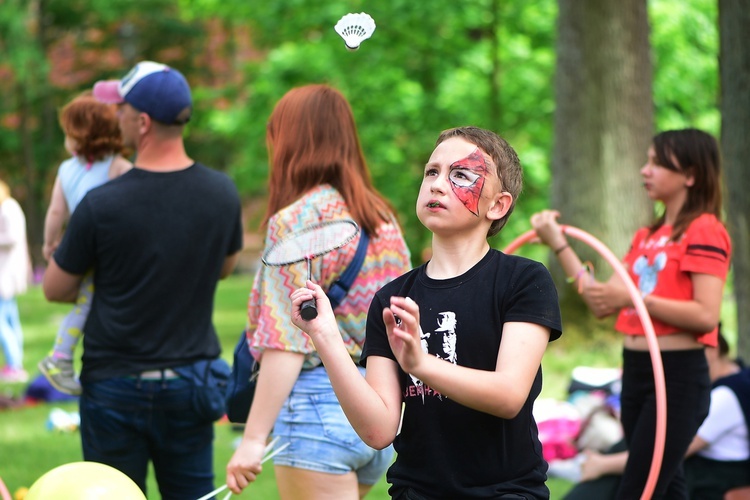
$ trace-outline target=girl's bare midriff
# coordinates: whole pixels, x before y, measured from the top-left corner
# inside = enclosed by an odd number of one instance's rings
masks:
[[[656,338],[661,351],[668,351],[694,349],[703,349],[705,346],[697,341],[695,334],[689,333],[682,332],[672,334],[657,336]],[[645,335],[624,335],[624,347],[629,350],[644,351],[649,350],[647,339]]]

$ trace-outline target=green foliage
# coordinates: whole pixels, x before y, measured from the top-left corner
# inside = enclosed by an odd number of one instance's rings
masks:
[[[185,73],[193,88],[196,111],[189,127],[187,146],[192,157],[231,174],[246,200],[263,199],[267,173],[264,125],[276,101],[293,86],[322,82],[337,86],[351,101],[375,184],[397,208],[416,264],[430,237],[415,217],[414,206],[423,166],[441,129],[469,123],[499,131],[517,150],[525,169],[525,187],[510,223],[492,243],[501,249],[529,228],[528,216],[548,205],[549,167],[552,148],[557,3],[553,0],[526,2],[483,0],[417,2],[401,0],[387,2],[286,0],[259,2],[240,0],[48,0],[41,2],[0,0],[0,85],[4,98],[0,103],[0,176],[10,183],[26,208],[36,206],[42,217],[56,167],[65,154],[56,117],[57,108],[102,77],[119,77],[137,60],[152,59],[170,63]],[[713,0],[649,0],[656,122],[657,130],[693,126],[719,133],[717,3]],[[59,461],[77,459],[77,441],[66,437],[57,440],[40,428],[46,408],[0,416],[0,441],[13,447],[0,454],[0,470],[7,482],[10,464],[2,459],[13,456],[15,471],[27,471],[12,483],[19,487]],[[560,398],[570,370],[577,364],[616,363],[620,343],[606,331],[610,325],[584,318],[567,318],[564,338],[552,344],[545,360],[545,395]],[[37,288],[22,299],[28,368],[46,352],[65,307],[45,304]],[[243,319],[249,279],[235,278],[222,283],[216,321],[227,359]],[[344,13],[366,11],[377,21],[376,32],[357,52],[348,52],[332,27]],[[234,434],[218,431],[217,471],[221,472]],[[544,247],[525,246],[520,253],[544,262],[549,255]],[[726,331],[737,334],[732,314],[723,314]],[[29,226],[31,240],[41,238],[41,222]],[[558,498],[567,485],[553,482],[553,498]],[[275,498],[268,490],[256,491],[258,498]],[[228,288],[237,287],[228,295],[221,295]]]
[[[717,2],[713,0],[692,0],[688,2],[680,2],[680,7],[676,8],[675,2],[667,0],[653,0],[649,3],[652,28],[651,42],[654,71],[654,94],[657,130],[690,127],[701,128],[718,136],[720,128],[718,74],[718,57],[719,43]]]
[[[276,101],[293,86],[324,82],[340,88],[351,102],[375,183],[396,207],[416,259],[430,237],[415,217],[414,204],[422,170],[440,130],[469,123],[498,131],[516,148],[525,168],[525,188],[513,218],[493,244],[500,247],[528,229],[529,214],[547,206],[554,109],[553,85],[557,8],[556,1],[506,2],[498,0],[434,1],[429,4],[399,0],[369,4],[362,0],[249,2],[242,0],[108,0],[47,0],[40,13],[19,0],[5,0],[0,11],[0,44],[13,77],[0,85],[11,98],[0,104],[0,120],[22,109],[14,82],[22,84],[27,101],[35,172],[30,195],[43,211],[56,164],[63,158],[62,137],[54,120],[55,109],[99,78],[120,76],[136,60],[153,59],[172,63],[186,74],[194,89],[196,112],[189,128],[188,152],[213,167],[228,171],[247,200],[263,198],[268,167],[265,146],[265,122]],[[655,75],[654,94],[658,129],[691,125],[719,131],[718,97],[716,3],[712,0],[649,0]],[[373,16],[378,28],[357,52],[349,52],[332,27],[344,13],[364,11]],[[0,123],[0,151],[7,160],[2,168],[18,183],[26,174],[20,134]],[[48,84],[50,68],[58,68],[60,55],[51,48],[72,36],[73,68],[79,74],[71,89]],[[103,55],[94,65],[91,53]]]
[[[526,197],[533,199],[545,196],[553,109],[551,78],[554,62],[553,42],[555,3],[547,0],[523,9],[485,1],[442,4],[439,9],[412,2],[395,2],[367,7],[377,24],[376,33],[355,52],[348,52],[332,27],[343,13],[362,7],[335,1],[322,6],[301,2],[269,2],[248,12],[254,42],[265,52],[262,60],[249,64],[244,71],[244,90],[233,95],[237,99],[230,108],[211,110],[205,121],[196,122],[196,128],[209,123],[218,125],[212,131],[241,138],[228,169],[244,195],[261,195],[267,170],[264,122],[278,99],[293,86],[324,82],[338,87],[351,101],[375,184],[397,208],[416,261],[422,248],[429,245],[429,236],[414,215],[414,204],[423,168],[440,130],[458,125],[473,124],[500,131],[518,150],[527,171]],[[191,17],[210,10],[236,19],[242,8],[233,2],[225,10],[206,0],[191,7]],[[524,201],[507,231],[518,235],[522,229],[511,230],[516,220],[518,227],[525,227],[528,214],[545,204]]]

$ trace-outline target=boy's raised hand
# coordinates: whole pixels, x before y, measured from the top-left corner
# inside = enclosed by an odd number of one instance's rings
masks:
[[[408,373],[412,374],[427,354],[422,348],[420,335],[419,310],[417,303],[410,298],[391,296],[391,307],[383,309],[383,318],[387,330],[389,343],[394,354],[401,368]]]

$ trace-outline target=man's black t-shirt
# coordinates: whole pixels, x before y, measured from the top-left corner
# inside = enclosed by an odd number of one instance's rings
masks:
[[[545,484],[547,465],[543,458],[536,425],[532,415],[533,403],[541,391],[542,376],[540,367],[525,405],[514,419],[503,419],[461,405],[436,392],[419,380],[400,370],[401,383],[405,405],[401,430],[394,442],[397,458],[387,475],[392,495],[410,488],[416,493],[431,499],[503,498],[508,494],[521,494],[526,498],[549,498],[549,491]],[[411,297],[419,306],[423,349],[447,362],[482,370],[495,370],[503,325],[507,322],[528,322],[551,328],[550,341],[561,336],[561,318],[557,293],[549,272],[541,263],[491,250],[478,264],[461,276],[444,280],[429,279],[424,265],[387,284],[376,294],[368,314],[366,340],[362,357],[363,365],[369,356],[395,357],[389,345],[381,311],[389,305],[391,296]]]
[[[72,216],[64,237],[53,257],[61,269],[76,275],[94,269],[94,299],[84,330],[84,346],[82,380],[90,381],[135,374],[145,370],[175,367],[201,359],[215,359],[220,353],[220,345],[212,323],[213,300],[217,283],[226,257],[242,248],[241,208],[236,188],[227,176],[197,163],[184,170],[160,173],[135,168],[121,176],[87,193]]]

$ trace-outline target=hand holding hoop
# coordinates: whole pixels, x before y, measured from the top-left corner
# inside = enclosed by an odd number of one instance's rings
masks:
[[[656,405],[656,427],[654,448],[650,472],[641,499],[646,500],[651,498],[657,482],[663,458],[666,435],[666,391],[663,366],[659,346],[651,319],[639,291],[619,259],[600,241],[592,235],[578,228],[562,225],[562,229],[565,234],[586,243],[599,253],[612,267],[625,284],[632,299],[633,304],[644,328],[653,367],[655,387]],[[538,237],[534,229],[524,233],[507,245],[503,252],[509,254],[513,253],[524,244],[532,241]]]

